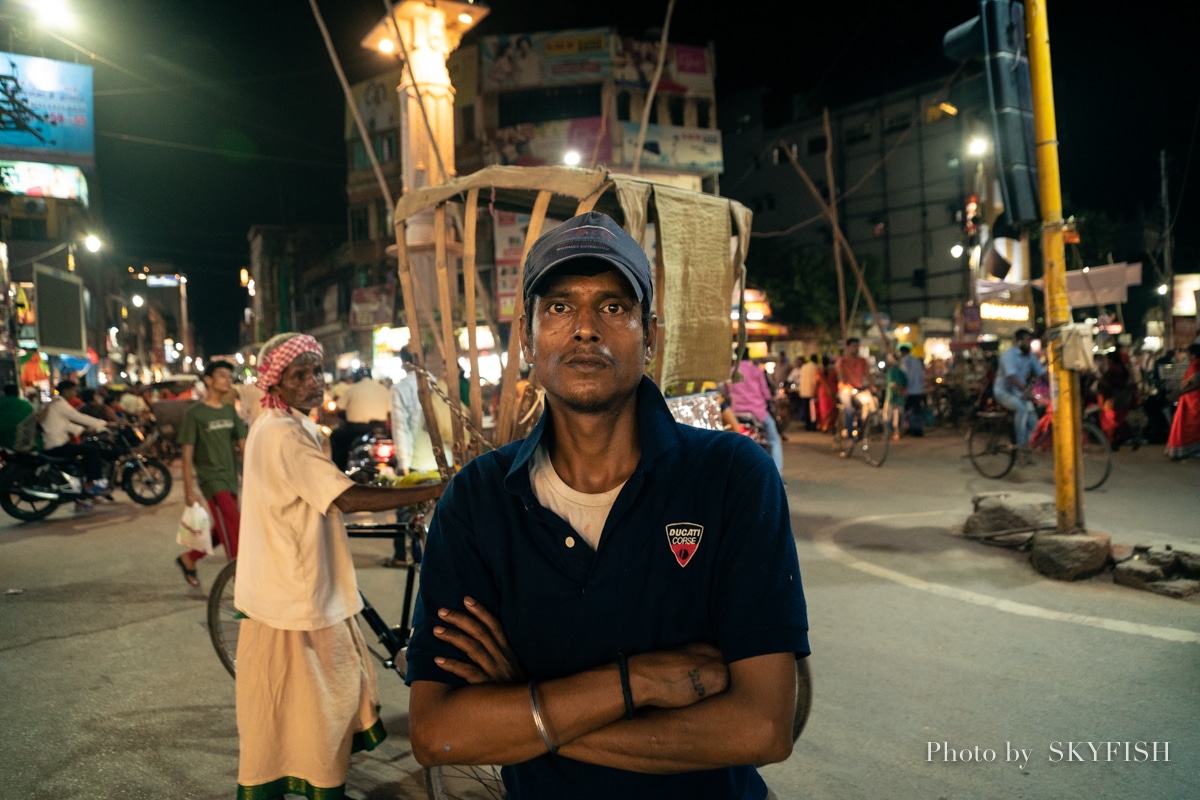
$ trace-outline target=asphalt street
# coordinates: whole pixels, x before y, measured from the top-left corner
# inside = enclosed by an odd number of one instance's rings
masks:
[[[808,726],[788,761],[763,770],[777,798],[1193,797],[1200,770],[1200,599],[1175,600],[1113,584],[1110,573],[1071,583],[1048,580],[1032,570],[1024,553],[967,540],[959,532],[976,493],[1005,489],[1054,493],[1047,476],[1025,469],[997,482],[980,477],[966,459],[962,433],[935,430],[923,439],[900,439],[881,469],[835,455],[826,436],[790,430],[785,445],[785,475],[812,623],[814,703]],[[215,657],[206,629],[204,591],[187,588],[175,564],[174,528],[183,507],[179,485],[161,506],[137,508],[124,496],[83,516],[63,510],[44,523],[0,523],[0,797],[21,800],[76,798],[233,798],[237,755],[233,682]],[[1199,550],[1200,460],[1170,463],[1158,448],[1118,452],[1109,482],[1084,496],[1087,528],[1111,534],[1118,546],[1169,542]],[[354,756],[348,797],[375,800],[424,797],[423,777],[407,742],[407,692],[398,675],[380,673],[384,721],[391,735],[375,752]],[[361,588],[389,622],[400,619],[401,573],[378,566],[391,548],[387,540],[352,541]],[[204,589],[208,587],[225,560],[219,553],[199,565]]]

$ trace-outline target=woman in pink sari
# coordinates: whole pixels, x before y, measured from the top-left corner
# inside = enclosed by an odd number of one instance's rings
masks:
[[[1193,344],[1187,348],[1192,360],[1181,385],[1171,394],[1171,400],[1178,400],[1166,448],[1166,455],[1172,459],[1179,460],[1200,455],[1200,344]]]

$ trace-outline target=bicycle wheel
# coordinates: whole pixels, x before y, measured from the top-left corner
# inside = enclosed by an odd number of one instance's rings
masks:
[[[236,675],[236,657],[238,636],[243,615],[234,608],[234,592],[236,565],[236,559],[229,562],[220,572],[214,582],[210,591],[207,606],[207,618],[210,637],[215,650],[223,665],[232,677]]]
[[[1112,464],[1112,453],[1110,445],[1106,436],[1097,426],[1089,422],[1083,422],[1082,427],[1082,453],[1083,483],[1085,491],[1095,489],[1105,482],[1110,473]]]
[[[452,765],[429,767],[424,770],[427,794],[430,800],[475,800],[484,798],[499,800],[506,797],[499,767],[490,765],[474,766]]]
[[[968,439],[968,454],[973,465],[979,473],[986,477],[996,479],[1003,477],[1011,470],[1015,462],[1016,453],[1012,439],[1013,431],[1007,414],[1000,412],[980,412],[972,425]]]
[[[883,412],[876,410],[868,414],[864,421],[860,424],[858,440],[856,445],[869,465],[876,467],[882,466],[888,454],[891,431],[891,426],[885,420]]]

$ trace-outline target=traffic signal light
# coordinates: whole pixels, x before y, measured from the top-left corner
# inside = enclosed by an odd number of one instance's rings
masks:
[[[1009,0],[980,0],[980,15],[948,31],[943,37],[943,51],[948,58],[958,61],[973,59],[981,60],[985,67],[988,101],[995,159],[1002,189],[1005,214],[1009,223],[1015,227],[1039,222],[1037,166],[1033,120],[1032,94],[1026,44],[1023,3]]]

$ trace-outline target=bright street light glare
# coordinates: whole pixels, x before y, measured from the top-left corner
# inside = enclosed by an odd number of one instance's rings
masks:
[[[139,308],[143,306],[144,301],[141,295],[136,294],[132,296],[132,302],[134,306]]]
[[[964,251],[963,245],[959,243],[955,243],[950,250],[952,257],[957,258],[961,257]]]
[[[46,27],[62,29],[70,29],[73,25],[73,18],[65,0],[41,0],[35,4],[40,22]]]
[[[395,49],[395,42],[389,38],[383,38],[378,45],[380,51],[386,54],[391,54]]]
[[[563,159],[564,164],[571,166],[575,166],[579,164],[581,160],[580,154],[575,150],[565,152]]]
[[[988,140],[982,137],[973,137],[968,144],[968,154],[974,156],[982,156],[987,152],[988,146]]]
[[[94,235],[88,235],[85,240],[85,245],[88,250],[89,251],[94,253],[99,251],[102,244],[100,239]]]
[[[1168,288],[1165,284],[1160,284],[1157,290],[1157,294],[1165,296],[1167,294]]]

